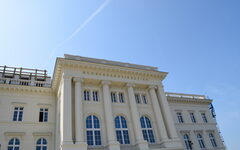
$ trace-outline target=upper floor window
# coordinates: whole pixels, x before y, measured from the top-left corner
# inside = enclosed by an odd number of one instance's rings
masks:
[[[89,145],[101,145],[101,140],[100,125],[99,119],[95,116],[93,115],[91,115],[87,117],[86,122],[86,127],[87,143]]]
[[[115,124],[116,132],[117,140],[118,140],[120,144],[130,144],[128,129],[126,119],[122,116],[117,116],[115,119]]]
[[[98,99],[98,91],[92,91],[93,101],[98,101],[99,97]]]
[[[209,133],[209,137],[212,145],[212,147],[217,147],[217,144],[215,139],[213,133]]]
[[[143,133],[144,140],[148,141],[148,143],[155,143],[155,140],[152,127],[151,123],[149,118],[145,116],[142,116],[140,119],[141,126],[142,130],[142,135]]]
[[[118,93],[119,98],[119,102],[122,103],[124,103],[124,94],[122,93]]]
[[[196,121],[194,113],[190,113],[190,116],[192,123],[196,123]]]
[[[84,100],[86,101],[90,101],[90,91],[88,90],[84,90]]]
[[[181,112],[177,112],[177,116],[179,123],[183,123],[184,122],[183,117]]]
[[[124,93],[120,92],[111,92],[111,99],[113,103],[117,103],[117,102],[121,103],[125,103]]]
[[[141,94],[135,94],[135,99],[137,104],[141,104],[140,95]]]
[[[189,137],[188,134],[184,134],[183,137],[186,150],[192,150],[192,142],[191,142]]]
[[[205,148],[205,145],[201,134],[199,132],[197,135],[197,138],[200,148],[203,149]]]
[[[36,150],[47,150],[47,140],[45,138],[41,138],[37,140],[36,146]]]
[[[13,121],[22,121],[23,113],[23,109],[25,108],[21,107],[15,107],[14,110],[13,117]]]
[[[202,118],[204,123],[207,123],[208,121],[205,113],[201,113]]]
[[[8,145],[8,150],[20,150],[20,140],[17,138],[11,138],[13,139],[9,140]]]
[[[145,94],[143,94],[141,95],[142,99],[142,103],[144,104],[147,104],[148,102]]]
[[[48,108],[40,108],[39,117],[39,122],[48,122]]]

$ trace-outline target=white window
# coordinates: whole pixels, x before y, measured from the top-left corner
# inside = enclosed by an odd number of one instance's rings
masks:
[[[188,134],[184,134],[183,137],[185,146],[185,150],[192,150],[192,142],[191,142],[189,137]]]
[[[124,94],[120,92],[119,94],[118,92],[119,101],[120,103],[124,103]]]
[[[194,113],[190,113],[190,116],[192,123],[196,123],[196,121]]]
[[[99,101],[98,95],[98,91],[92,91],[93,101]]]
[[[47,150],[47,140],[45,138],[41,138],[37,140],[36,145],[36,150]]]
[[[39,122],[48,122],[48,108],[40,108],[39,117]]]
[[[183,117],[181,112],[177,112],[177,116],[179,123],[183,123],[184,122]]]
[[[13,139],[9,140],[8,145],[8,150],[20,150],[20,140],[17,138],[11,138]]]
[[[201,113],[202,118],[204,123],[205,123],[209,122],[207,120],[206,114],[205,113]]]
[[[205,145],[201,134],[199,132],[197,135],[197,138],[200,148],[203,149],[205,148]]]
[[[23,113],[23,109],[25,108],[21,107],[15,107],[14,110],[13,117],[13,121],[22,121]]]
[[[212,147],[217,147],[217,144],[215,139],[213,133],[209,133],[209,137],[212,145]]]
[[[117,103],[117,99],[116,92],[111,92],[111,99],[113,103]]]
[[[145,94],[142,94],[141,96],[143,104],[147,104],[148,102]]]
[[[90,91],[88,90],[84,90],[84,100],[86,101],[90,101]]]
[[[135,94],[135,99],[137,104],[141,104],[140,95],[141,94]]]

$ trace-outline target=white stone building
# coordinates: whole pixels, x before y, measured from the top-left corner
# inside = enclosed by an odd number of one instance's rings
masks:
[[[145,66],[91,58],[69,55],[65,55],[65,58],[57,58],[52,79],[46,75],[46,71],[42,70],[35,70],[20,68],[13,68],[4,66],[0,67],[0,150],[108,150],[197,150],[201,149],[210,150],[226,150],[219,134],[216,121],[212,116],[209,107],[212,101],[204,96],[197,95],[166,93],[163,88],[162,82],[168,73],[159,71],[155,67]]]

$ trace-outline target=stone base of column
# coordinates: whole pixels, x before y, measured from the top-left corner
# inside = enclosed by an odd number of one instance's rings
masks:
[[[170,139],[164,140],[162,141],[162,145],[166,148],[174,150],[183,150],[183,147],[181,142],[179,138],[173,138],[175,139]]]
[[[117,141],[111,141],[113,142],[109,142],[108,145],[108,150],[120,150],[120,143]]]
[[[144,140],[140,140],[142,141],[137,141],[137,143],[136,144],[139,150],[149,150],[148,142]]]
[[[75,144],[68,142],[64,142],[63,144],[62,142],[61,149],[62,150],[87,150],[87,144],[84,142],[76,142]]]

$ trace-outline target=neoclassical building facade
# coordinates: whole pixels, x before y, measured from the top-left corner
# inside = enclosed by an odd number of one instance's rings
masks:
[[[165,93],[162,82],[168,73],[159,71],[154,67],[126,63],[69,55],[65,55],[65,58],[57,58],[52,79],[48,76],[45,70],[18,68],[3,66],[0,67],[0,150],[28,150],[32,149],[41,150],[184,150],[198,150],[202,149],[207,150],[225,150],[225,145],[219,133],[214,115],[209,107],[212,101],[204,96],[198,95],[171,93]]]

